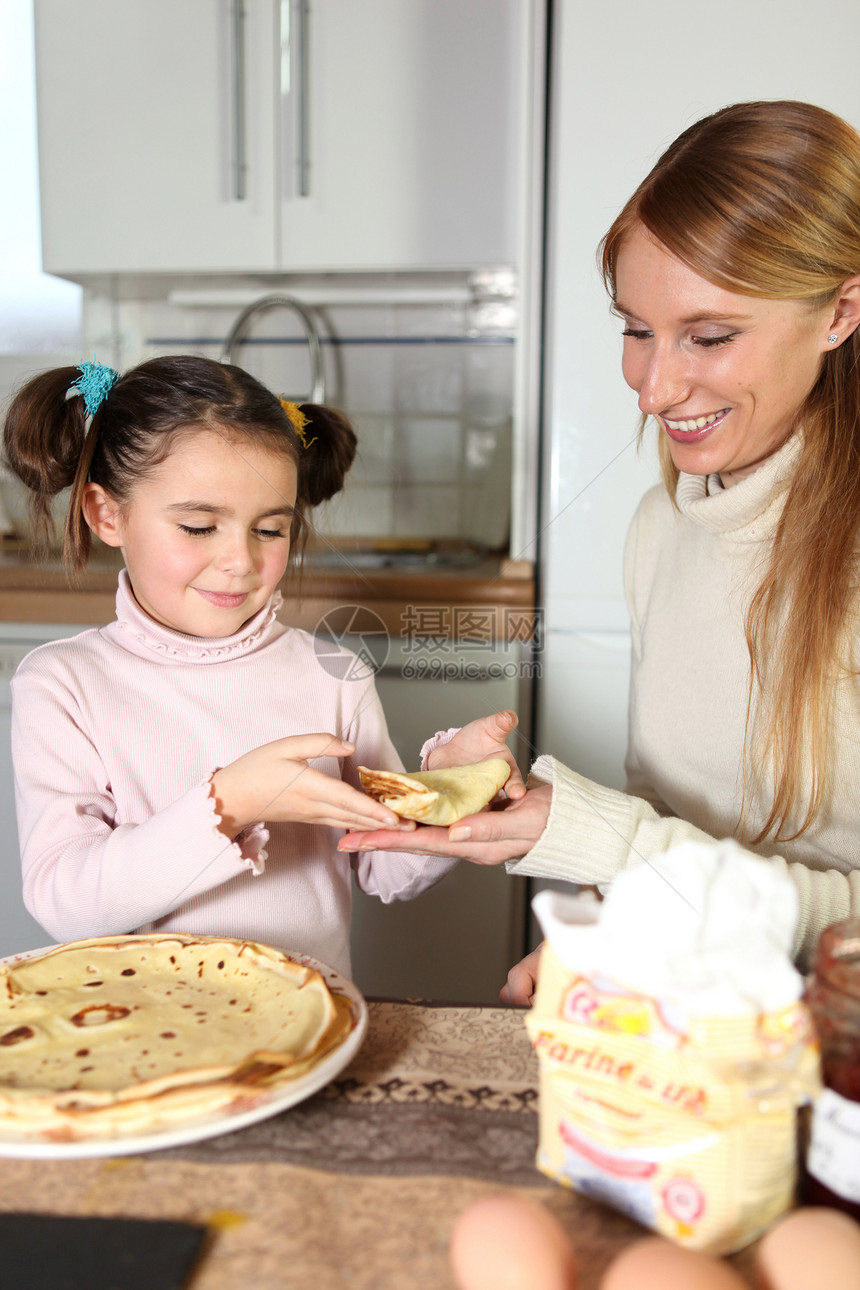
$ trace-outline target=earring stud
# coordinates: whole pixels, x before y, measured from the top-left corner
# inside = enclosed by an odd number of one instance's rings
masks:
[[[834,344],[838,341],[838,334],[834,333],[830,333],[827,339],[829,343]]]

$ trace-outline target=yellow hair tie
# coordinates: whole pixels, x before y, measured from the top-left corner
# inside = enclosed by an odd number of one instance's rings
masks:
[[[279,402],[281,406],[291,423],[305,450],[316,442],[316,437],[308,441],[305,434],[305,427],[309,424],[309,420],[300,409],[299,405],[280,396]]]

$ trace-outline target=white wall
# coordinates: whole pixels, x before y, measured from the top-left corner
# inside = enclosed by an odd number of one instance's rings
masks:
[[[605,722],[594,722],[594,671],[583,665],[582,639],[566,653],[564,633],[587,630],[624,632],[627,622],[620,577],[624,536],[640,494],[658,476],[653,446],[639,459],[633,444],[638,417],[635,397],[620,377],[620,325],[611,319],[595,259],[597,244],[616,214],[668,143],[692,122],[723,105],[746,99],[799,98],[820,103],[860,127],[860,6],[856,0],[836,0],[818,10],[806,0],[727,0],[715,7],[690,6],[685,0],[616,0],[608,6],[556,0],[551,141],[548,332],[545,396],[545,485],[542,517],[544,589],[548,631],[560,633],[545,657],[538,736],[539,747],[569,760],[581,772],[605,779],[609,764],[620,781],[628,673],[617,659],[593,664],[604,682],[611,671],[616,681],[605,686]]]

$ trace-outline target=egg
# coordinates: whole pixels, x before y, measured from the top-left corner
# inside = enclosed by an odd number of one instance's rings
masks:
[[[450,1259],[455,1280],[460,1290],[576,1290],[577,1272],[573,1249],[560,1223],[547,1209],[536,1203],[508,1195],[491,1195],[472,1203],[455,1220],[450,1243]]]
[[[846,1214],[833,1209],[810,1207],[796,1210],[776,1224],[762,1239],[756,1252],[754,1266],[761,1290],[815,1290],[820,1287],[830,1290],[857,1290],[860,1285],[860,1226]]]
[[[716,1258],[675,1245],[659,1237],[641,1239],[625,1249],[613,1262],[599,1283],[600,1290],[748,1290],[747,1285],[728,1264]]]

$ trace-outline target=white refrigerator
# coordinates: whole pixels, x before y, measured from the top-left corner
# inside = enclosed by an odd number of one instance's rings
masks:
[[[721,106],[740,100],[790,98],[812,100],[860,126],[860,81],[856,70],[860,43],[860,4],[855,0],[834,0],[822,10],[803,0],[725,0],[716,8],[691,7],[685,0],[619,0],[607,5],[583,5],[577,0],[555,0],[551,26],[543,404],[539,563],[545,627],[534,739],[538,751],[551,752],[578,771],[612,787],[623,787],[629,659],[628,621],[622,586],[622,556],[626,530],[641,494],[659,478],[654,429],[647,432],[645,452],[636,453],[637,397],[624,384],[620,368],[620,324],[611,317],[595,259],[598,242],[619,210],[668,143],[689,124]]]

